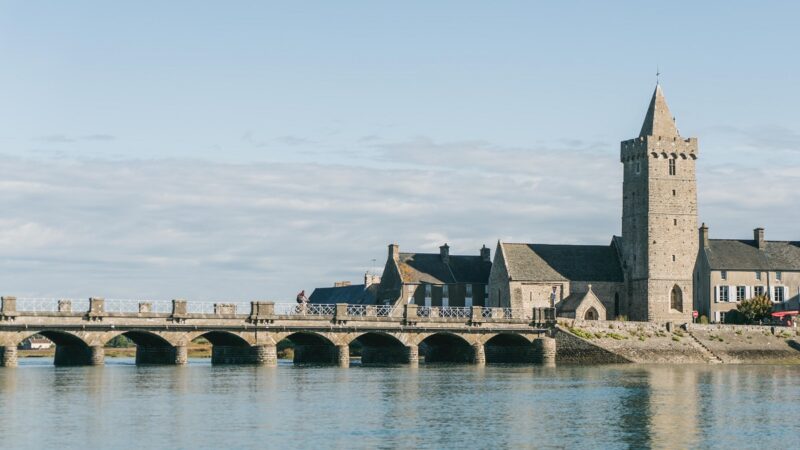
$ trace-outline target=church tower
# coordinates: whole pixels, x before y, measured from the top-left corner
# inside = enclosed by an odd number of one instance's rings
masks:
[[[693,270],[698,251],[697,232],[697,201],[695,163],[698,155],[698,143],[696,138],[682,139],[667,105],[661,86],[657,84],[648,108],[639,137],[621,142],[621,161],[624,166],[621,258],[624,270],[628,302],[627,314],[631,320],[648,321],[690,321],[693,308]]]

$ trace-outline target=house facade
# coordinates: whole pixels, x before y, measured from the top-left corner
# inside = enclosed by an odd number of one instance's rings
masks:
[[[735,310],[741,301],[759,295],[766,295],[779,310],[796,309],[796,305],[800,302],[800,242],[766,240],[764,228],[755,228],[752,240],[716,239],[709,239],[709,229],[704,223],[699,230],[699,249],[695,272],[695,296],[699,313],[706,316],[713,322],[725,322],[731,310]]]
[[[451,255],[447,244],[441,245],[439,253],[401,253],[398,244],[391,244],[388,248],[388,255],[377,294],[377,304],[389,305],[415,304],[423,306],[456,307],[485,306],[486,302],[487,285],[492,263],[489,249],[484,246],[477,255]]]

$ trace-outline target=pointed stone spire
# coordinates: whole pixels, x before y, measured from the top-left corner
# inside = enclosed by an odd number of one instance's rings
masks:
[[[680,137],[673,117],[671,114],[662,91],[660,84],[657,84],[648,108],[640,134],[640,137],[651,136]]]

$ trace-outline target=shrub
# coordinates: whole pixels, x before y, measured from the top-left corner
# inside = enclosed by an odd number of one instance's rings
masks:
[[[680,337],[676,336],[672,336],[672,340],[676,342],[680,342]]]
[[[708,317],[704,315],[701,315],[699,319],[699,323],[702,324],[708,324],[709,322]]]
[[[608,333],[607,336],[613,339],[618,340],[623,340],[627,339],[627,337],[616,333]]]
[[[131,347],[135,345],[130,339],[123,335],[118,335],[110,340],[106,345],[107,347],[118,348],[126,348]]]
[[[578,328],[569,328],[569,331],[573,334],[579,337],[590,340],[595,338],[595,336],[590,332],[582,330]]]
[[[737,306],[737,310],[743,317],[747,323],[754,323],[760,320],[768,318],[772,311],[772,303],[768,297],[764,295],[760,295],[752,298],[741,301]]]

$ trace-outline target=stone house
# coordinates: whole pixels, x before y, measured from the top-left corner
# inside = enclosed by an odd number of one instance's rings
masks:
[[[489,249],[484,246],[478,255],[451,255],[447,244],[441,245],[439,253],[401,253],[397,244],[390,244],[388,248],[388,256],[383,272],[377,295],[377,303],[394,305],[413,304],[425,306],[445,306],[456,307],[485,306],[488,279],[492,264]]]
[[[590,290],[602,307],[596,309],[598,319],[613,319],[621,313],[621,308],[625,301],[625,284],[615,239],[610,245],[557,245],[498,242],[497,248],[489,279],[489,307],[508,307],[529,310],[535,307],[556,307],[558,311],[568,304],[562,305],[568,298],[571,311],[575,312],[574,304],[585,297]]]
[[[709,228],[704,223],[699,230],[699,249],[694,277],[695,296],[699,313],[706,316],[713,322],[725,322],[726,313],[736,309],[739,302],[761,294],[766,295],[775,303],[776,309],[788,309],[786,305],[797,304],[800,298],[800,242],[766,240],[764,228],[755,228],[752,240],[709,239]]]
[[[376,304],[376,296],[380,282],[380,277],[367,273],[364,278],[364,284],[353,285],[347,281],[336,282],[333,287],[315,288],[309,298],[309,303],[314,304],[334,304],[341,303],[371,305]]]

